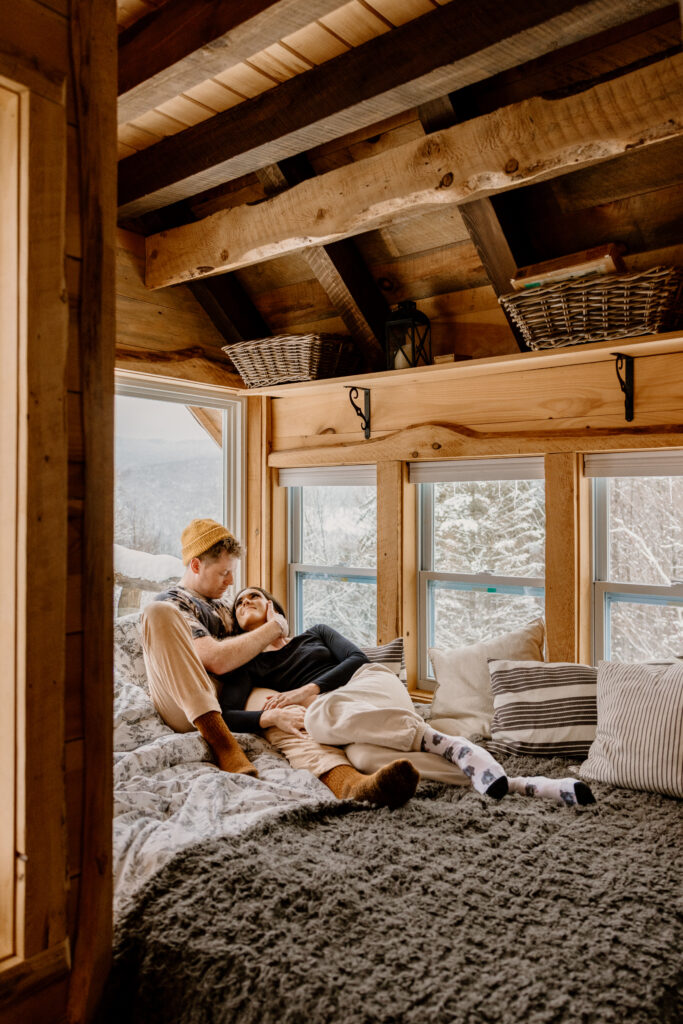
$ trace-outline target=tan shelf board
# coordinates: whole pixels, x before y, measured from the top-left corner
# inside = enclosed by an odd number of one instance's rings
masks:
[[[529,352],[465,361],[350,376],[248,389],[246,394],[279,397],[287,397],[335,392],[343,385],[354,385],[360,387],[390,387],[411,381],[424,383],[436,376],[441,380],[452,378],[458,380],[471,376],[601,361],[618,351],[634,356],[654,355],[680,350],[683,346],[683,331],[574,346],[567,348]]]

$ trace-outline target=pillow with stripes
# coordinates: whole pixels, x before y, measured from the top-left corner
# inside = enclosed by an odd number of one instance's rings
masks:
[[[585,759],[596,734],[597,711],[596,700],[597,669],[591,666],[571,663],[553,663],[526,661],[488,660],[494,709],[489,747],[494,754],[516,753],[546,757],[560,756]]]
[[[407,679],[404,652],[404,641],[402,636],[397,638],[383,645],[372,647],[360,647],[371,663],[381,663],[391,670],[405,683]]]
[[[598,720],[596,737],[587,759],[580,769],[580,776],[629,789],[650,791],[683,798],[683,665],[679,663],[654,665],[641,663],[600,662],[598,668],[597,695]]]

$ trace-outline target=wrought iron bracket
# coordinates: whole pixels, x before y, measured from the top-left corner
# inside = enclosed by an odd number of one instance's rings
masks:
[[[620,387],[625,397],[625,418],[627,422],[631,422],[634,418],[634,358],[635,357],[617,352],[611,354],[616,357],[616,372]],[[625,371],[625,376],[620,372],[623,368]]]
[[[361,425],[364,430],[364,438],[370,439],[371,425],[370,400],[370,389],[353,386],[345,386],[349,391],[349,396],[350,402],[356,413],[361,419]],[[359,391],[362,391],[364,395],[364,411],[353,401],[359,397]]]

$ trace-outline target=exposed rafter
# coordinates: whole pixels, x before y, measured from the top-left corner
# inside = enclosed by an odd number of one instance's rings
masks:
[[[360,342],[369,367],[382,368],[384,354],[382,342],[385,322],[389,314],[389,306],[352,240],[347,239],[324,246],[312,246],[304,250],[301,254],[308,264],[353,338]],[[316,175],[304,156],[262,170],[256,173],[268,192],[277,194]]]
[[[490,197],[485,197],[462,205],[459,208],[466,228],[481,260],[482,264],[497,297],[512,290],[511,280],[516,269],[516,263]],[[418,108],[418,116],[427,134],[452,126],[458,121],[451,97],[443,97]],[[506,313],[511,330],[521,351],[528,351],[528,347],[517,326]]]
[[[338,0],[205,0],[172,0],[135,23],[119,37],[119,92],[118,123],[130,121],[151,109],[244,60],[287,35],[303,27],[339,6]]]
[[[375,122],[519,64],[564,45],[657,8],[660,0],[572,0],[529,0],[523,5],[502,5],[496,0],[481,0],[463,16],[460,4],[449,4],[308,71],[255,98],[223,112],[123,160],[119,166],[119,201],[124,215],[135,215],[170,203],[308,149],[317,144]]]
[[[536,97],[314,178],[257,206],[221,211],[196,224],[186,225],[147,240],[147,285],[152,288],[219,273],[283,254],[334,241],[385,225],[389,219],[451,204],[459,205],[519,186],[548,179],[683,134],[683,55],[679,55],[575,95],[551,101]]]

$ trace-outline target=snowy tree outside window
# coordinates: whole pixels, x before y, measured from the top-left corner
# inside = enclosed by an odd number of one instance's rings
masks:
[[[472,643],[500,635],[544,614],[543,584],[545,551],[544,483],[541,479],[505,480],[460,480],[423,485],[422,528],[431,541],[423,552],[423,568],[429,571],[424,594],[423,617],[427,631],[426,646],[449,647]]]
[[[595,603],[597,648],[595,656],[624,661],[669,659],[683,654],[683,476],[617,476],[596,480],[594,495],[597,543]]]

